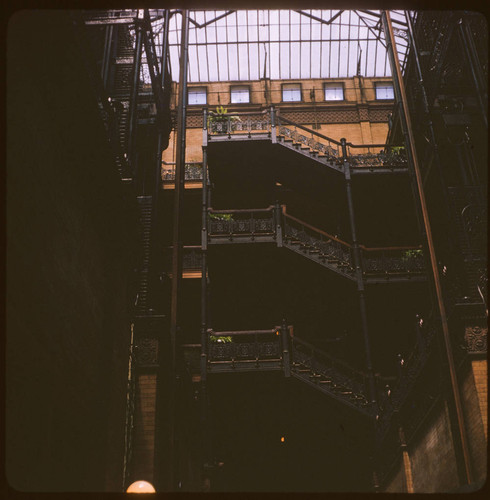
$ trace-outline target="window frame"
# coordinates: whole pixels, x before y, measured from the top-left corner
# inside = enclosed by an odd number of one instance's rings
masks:
[[[392,101],[395,99],[394,86],[393,82],[374,82],[375,98],[376,101]],[[391,89],[393,93],[393,97],[384,98],[382,97],[378,97],[378,88],[382,88],[383,87],[391,87]]]
[[[323,101],[326,102],[345,102],[345,92],[344,83],[343,81],[341,82],[324,82],[323,85]],[[342,99],[327,99],[326,96],[326,89],[330,87],[336,88],[340,88],[342,92]]]
[[[286,83],[282,83],[281,86],[281,102],[284,103],[293,103],[304,102],[303,98],[303,94],[302,83],[300,82],[288,82]],[[289,100],[285,101],[284,98],[284,91],[287,86],[295,86],[299,87],[300,99],[298,100]]]
[[[207,106],[208,104],[208,90],[207,86],[197,86],[195,87],[188,87],[187,92],[187,105],[192,106]],[[190,103],[189,100],[189,95],[191,91],[195,90],[197,89],[204,90],[205,99],[205,103]]]
[[[232,105],[239,104],[237,105],[244,104],[250,104],[252,103],[251,96],[251,89],[250,85],[236,84],[238,85],[230,85],[229,93],[230,97],[230,104],[234,104]],[[235,91],[239,89],[246,89],[248,93],[248,101],[244,102],[233,102],[233,91]]]

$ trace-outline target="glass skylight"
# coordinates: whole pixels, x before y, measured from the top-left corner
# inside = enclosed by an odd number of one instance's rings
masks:
[[[188,82],[238,81],[257,80],[263,78],[282,79],[339,78],[359,75],[369,77],[380,77],[391,76],[391,72],[380,17],[380,11],[358,10],[246,10],[238,11],[196,10],[190,11]],[[170,21],[169,45],[172,80],[178,80],[182,16],[180,11],[173,11]],[[395,34],[398,55],[403,69],[408,45],[404,11],[390,11]],[[161,18],[153,21],[157,54],[161,54],[163,23]],[[145,80],[150,80],[144,69]]]

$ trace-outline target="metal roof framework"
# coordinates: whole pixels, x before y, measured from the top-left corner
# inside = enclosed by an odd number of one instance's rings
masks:
[[[247,81],[264,78],[289,80],[346,78],[358,75],[369,77],[391,77],[391,72],[379,11],[367,10],[311,10],[190,10],[188,82]],[[169,26],[169,50],[172,79],[178,82],[182,15],[180,10],[172,10]],[[403,70],[405,66],[408,47],[407,25],[404,11],[390,11],[399,59]],[[161,56],[163,31],[163,18],[159,15],[153,15],[153,26],[157,55]],[[146,83],[150,80],[145,58],[143,58],[142,76]]]

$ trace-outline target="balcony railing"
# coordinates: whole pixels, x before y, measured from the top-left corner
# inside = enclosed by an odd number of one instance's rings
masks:
[[[253,238],[259,236],[275,236],[276,230],[274,207],[270,207],[263,209],[208,210],[208,235],[210,238],[224,236],[231,238],[239,236],[247,236]]]
[[[234,331],[226,331],[216,332],[208,329],[207,352],[208,367],[211,371],[220,369],[249,367],[252,369],[262,366],[274,366],[280,370],[283,356],[282,345],[282,339],[279,326],[274,329],[266,330]]]
[[[270,111],[268,110],[261,113],[252,113],[248,112],[219,114],[220,113],[208,112],[207,127],[208,135],[239,134],[247,134],[247,135],[268,133],[270,136],[271,128],[271,120]]]
[[[186,162],[185,167],[184,175],[185,181],[203,181],[203,166],[202,162]],[[162,179],[164,182],[175,182],[175,162],[168,163],[166,162],[162,162]]]
[[[294,363],[309,370],[308,376],[319,379],[325,388],[331,391],[338,397],[348,399],[350,403],[360,407],[365,407],[369,405],[367,394],[368,380],[366,375],[361,372],[356,370],[347,364],[333,357],[304,341],[294,337],[292,341],[292,358]]]
[[[343,241],[336,237],[318,229],[286,213],[286,207],[283,205],[284,231],[284,237],[287,241],[292,243],[297,242],[304,246],[311,251],[316,251],[322,259],[334,261],[339,265],[348,269],[354,271],[351,245]]]
[[[309,150],[313,158],[322,158],[328,162],[332,162],[339,166],[343,164],[341,142],[282,116],[278,110],[272,107],[259,113],[255,112],[237,112],[222,114],[206,111],[204,123],[208,138],[226,135],[230,140],[233,136],[244,135],[250,138],[261,136],[273,137],[273,132],[285,142],[292,141],[293,145]],[[407,158],[403,147],[399,146],[380,144],[354,144],[347,141],[347,157],[353,167],[384,168],[394,169],[407,167]]]
[[[392,274],[422,274],[425,270],[425,263],[422,251],[420,247],[398,247],[376,248],[367,248],[361,245],[363,265],[363,270],[366,275],[373,274],[387,273]]]

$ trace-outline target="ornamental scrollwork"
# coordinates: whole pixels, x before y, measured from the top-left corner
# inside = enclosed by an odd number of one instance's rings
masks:
[[[487,353],[487,338],[488,328],[477,326],[471,326],[465,328],[465,337],[466,349],[468,353]]]

